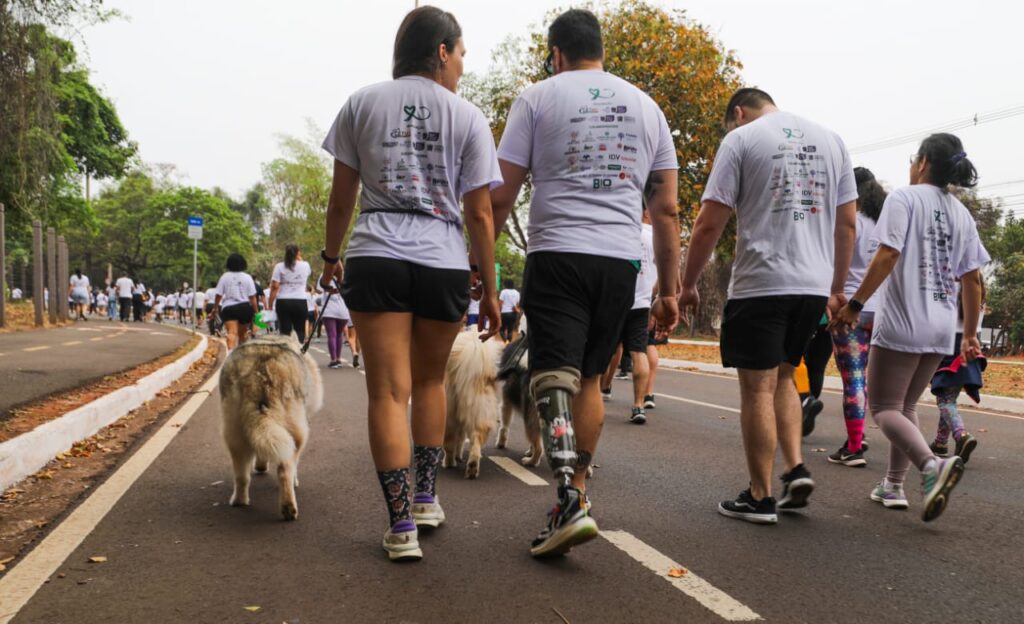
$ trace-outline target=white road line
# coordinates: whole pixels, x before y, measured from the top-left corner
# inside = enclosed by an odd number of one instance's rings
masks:
[[[32,352],[44,350],[48,349],[51,347],[43,345],[45,346],[39,346],[21,349],[25,352]]]
[[[626,531],[612,531],[600,531],[601,536],[648,569],[720,617],[728,621],[753,621],[762,619],[759,615],[746,606],[732,598],[683,566],[664,555]],[[669,577],[667,572],[675,567],[686,570],[681,577]]]
[[[550,484],[544,479],[531,472],[523,467],[515,460],[507,457],[499,456],[488,456],[488,458],[512,476],[531,486],[549,486]]]
[[[100,341],[104,340],[104,337],[93,337],[95,338],[90,338],[89,341]]]
[[[62,343],[62,346],[72,346],[80,344],[82,344],[82,341],[70,341],[68,342]]]
[[[0,624],[8,624],[39,589],[59,568],[128,490],[178,434],[216,387],[220,375],[216,370],[212,376],[180,410],[152,435],[150,439],[63,521],[15,567],[0,578]]]
[[[670,399],[678,401],[712,408],[735,413],[740,413],[739,409],[721,405],[699,401],[661,393],[656,393],[656,396]]]

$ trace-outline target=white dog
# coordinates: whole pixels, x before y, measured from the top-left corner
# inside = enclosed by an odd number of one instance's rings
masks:
[[[482,450],[498,420],[499,394],[497,383],[498,364],[503,346],[499,340],[493,338],[482,343],[476,331],[466,331],[460,333],[455,340],[446,370],[447,415],[444,448],[444,467],[455,467],[462,459],[465,441],[469,440],[469,455],[465,474],[466,478],[475,478],[479,475]]]
[[[232,458],[234,473],[234,489],[230,501],[231,505],[249,505],[250,470],[261,474],[266,473],[270,463],[276,464],[279,483],[279,502],[282,515],[287,520],[295,520],[298,515],[294,487],[298,485],[297,468],[300,454],[308,436],[308,419],[322,407],[323,391],[320,374],[315,362],[310,356],[301,353],[300,346],[294,338],[281,336],[262,336],[241,345],[231,352],[221,371],[220,382],[223,436]]]

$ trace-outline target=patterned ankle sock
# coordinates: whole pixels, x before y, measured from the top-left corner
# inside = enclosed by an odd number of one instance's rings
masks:
[[[383,491],[389,515],[390,522],[392,526],[401,521],[411,519],[409,477],[409,467],[385,471],[378,471],[377,475]]]
[[[442,447],[428,447],[415,445],[414,448],[414,456],[417,474],[416,481],[416,493],[421,494],[436,495],[436,476],[443,452]]]

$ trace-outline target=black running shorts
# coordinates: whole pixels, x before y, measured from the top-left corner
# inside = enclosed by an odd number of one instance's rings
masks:
[[[649,307],[639,309],[631,309],[627,314],[622,332],[621,341],[626,351],[633,353],[646,353],[646,349],[648,344],[648,328],[650,311]]]
[[[245,302],[221,308],[220,313],[221,322],[235,321],[242,324],[248,324],[252,323],[254,316],[254,312],[250,303]]]
[[[777,367],[783,361],[797,367],[818,326],[827,304],[827,297],[803,295],[757,297],[742,299],[730,299],[726,304],[723,316],[720,345],[723,366],[755,370],[765,370]]]
[[[341,293],[348,308],[352,311],[366,313],[393,312],[408,312],[417,317],[445,322],[461,322],[469,306],[469,270],[462,270],[433,268],[395,259],[376,257],[356,257],[348,260],[345,265],[345,274]]]
[[[528,319],[529,360],[532,372],[569,367],[579,369],[583,377],[591,377],[603,373],[620,341],[626,317],[633,303],[638,268],[631,261],[606,257],[572,253],[536,252],[528,255],[524,275],[522,306]]]

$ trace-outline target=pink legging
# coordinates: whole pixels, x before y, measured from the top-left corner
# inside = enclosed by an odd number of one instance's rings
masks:
[[[331,361],[334,362],[340,360],[344,336],[344,331],[348,323],[348,319],[342,319],[323,317],[323,323],[327,330],[328,348]]]
[[[903,483],[911,462],[921,470],[934,456],[918,426],[916,405],[942,359],[942,354],[900,352],[872,345],[870,349],[868,369],[869,409],[876,423],[890,442],[890,453],[887,479],[893,483]]]

